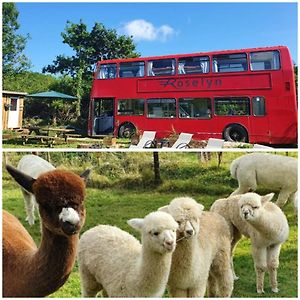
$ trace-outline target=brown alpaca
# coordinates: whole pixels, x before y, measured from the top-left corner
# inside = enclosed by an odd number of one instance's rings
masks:
[[[78,241],[79,237],[79,232],[85,221],[85,209],[83,203],[85,196],[85,182],[89,174],[89,170],[84,172],[81,177],[71,172],[59,170],[55,170],[44,173],[35,179],[8,165],[7,170],[20,185],[29,192],[34,194],[39,205],[39,210],[41,218],[41,230],[42,236],[40,245],[38,248],[32,238],[17,218],[3,210],[3,297],[44,297],[54,292],[64,284],[72,270],[75,261]]]

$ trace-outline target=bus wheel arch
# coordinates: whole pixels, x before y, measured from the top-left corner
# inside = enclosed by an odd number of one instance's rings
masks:
[[[123,138],[129,138],[136,132],[136,128],[133,123],[129,122],[125,122],[120,125],[118,129],[118,137]]]
[[[248,143],[249,141],[249,137],[247,129],[242,125],[237,123],[233,123],[226,126],[223,131],[223,138],[225,141],[236,142],[243,142]]]

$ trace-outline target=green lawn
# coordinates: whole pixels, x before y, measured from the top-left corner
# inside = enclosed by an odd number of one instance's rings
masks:
[[[207,164],[200,163],[196,153],[160,153],[160,170],[163,183],[156,187],[154,183],[152,167],[153,159],[151,153],[55,153],[50,154],[51,162],[58,167],[71,169],[78,173],[89,167],[93,168],[91,179],[88,185],[86,201],[87,216],[83,231],[100,224],[110,224],[115,225],[139,237],[126,223],[129,218],[142,217],[161,206],[165,205],[175,197],[184,195],[193,197],[208,209],[216,199],[228,196],[237,186],[237,182],[230,177],[228,167],[231,161],[243,153],[223,153],[222,164],[218,168],[215,153],[211,162]],[[276,294],[271,293],[267,275],[265,281],[265,293],[262,297],[297,297],[298,283],[297,277],[298,271],[297,253],[298,237],[297,219],[292,204],[284,206],[284,211],[287,215],[290,227],[290,238],[282,247],[278,275],[280,293]],[[249,240],[243,239],[239,244],[236,250],[234,259],[235,269],[240,279],[235,282],[233,297],[257,297],[255,290],[255,273],[250,252]],[[39,222],[30,228],[25,222],[24,206],[20,190],[4,170],[3,175],[3,208],[17,216],[38,243],[40,238]],[[64,286],[50,297],[80,297],[80,280],[77,265],[75,265],[73,272]],[[20,153],[5,153],[6,159],[15,166],[20,157]],[[259,193],[267,193],[262,188]],[[290,156],[296,156],[296,153],[289,153]]]

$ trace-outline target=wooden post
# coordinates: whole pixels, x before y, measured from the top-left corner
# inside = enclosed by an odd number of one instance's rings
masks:
[[[154,169],[154,179],[155,185],[158,185],[162,183],[162,181],[160,175],[159,159],[159,155],[158,152],[153,152]]]

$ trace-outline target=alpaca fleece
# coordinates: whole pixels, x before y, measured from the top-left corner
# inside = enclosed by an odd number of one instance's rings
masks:
[[[230,168],[231,176],[238,180],[239,187],[231,195],[243,194],[250,191],[254,192],[259,185],[266,187],[272,192],[279,191],[279,194],[276,203],[279,207],[283,207],[287,201],[295,202],[295,194],[297,190],[297,183],[298,161],[296,158],[266,153],[252,153],[240,157],[236,159],[231,163]]]
[[[78,256],[79,267],[83,297],[95,297],[98,292],[102,291],[104,296],[115,297],[162,297],[165,290],[171,266],[172,252],[174,251],[176,243],[176,230],[178,225],[170,215],[162,212],[149,213],[144,219],[133,219],[128,221],[128,224],[142,233],[142,244],[128,233],[116,227],[107,225],[99,225],[85,232],[82,236],[79,243]]]
[[[177,231],[178,239],[176,249],[173,255],[171,269],[168,284],[169,291],[171,296],[184,298],[189,297],[204,297],[207,288],[209,297],[230,297],[233,289],[233,276],[231,268],[230,259],[231,240],[229,228],[224,218],[217,214],[209,212],[202,212],[204,207],[193,199],[188,197],[180,197],[172,200],[170,204],[159,209],[171,214],[175,220],[179,223],[179,228]]]
[[[270,201],[274,195],[273,193],[263,196],[253,193],[246,193],[246,194],[231,196],[229,198],[216,200],[212,206],[211,211],[217,212],[225,218],[229,226],[232,237],[232,254],[235,246],[243,235],[251,240],[253,258],[256,272],[257,286],[257,293],[264,293],[264,273],[268,270],[270,277],[272,291],[278,293],[277,272],[279,264],[279,258],[281,246],[287,239],[289,234],[289,228],[286,216],[278,206]]]
[[[12,167],[7,167],[8,171],[18,182],[22,186],[34,195],[38,204],[41,218],[41,243],[38,248],[32,238],[17,218],[3,210],[3,297],[43,297],[51,294],[64,284],[72,270],[75,260],[77,247],[79,236],[79,232],[84,223],[85,217],[85,209],[83,203],[85,195],[85,187],[84,180],[77,175],[67,171],[54,170],[40,175],[36,180]],[[64,222],[58,217],[64,207],[71,208],[76,211],[79,217],[79,221],[75,224]]]

